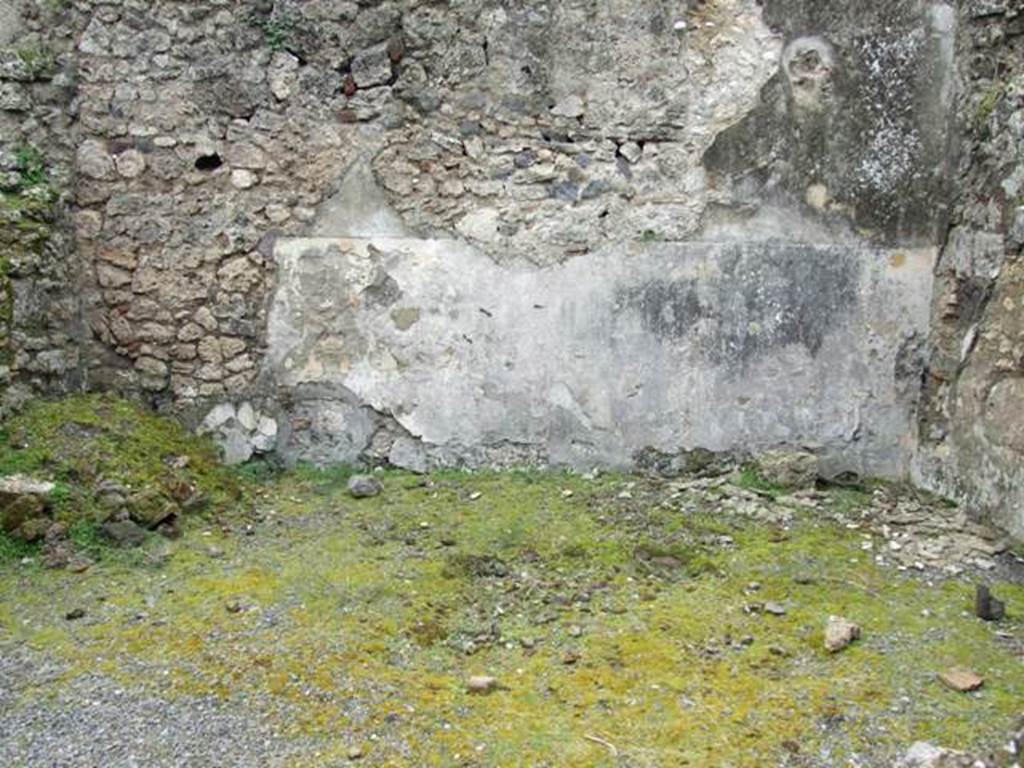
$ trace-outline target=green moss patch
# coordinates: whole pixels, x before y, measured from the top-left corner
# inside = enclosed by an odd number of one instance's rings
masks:
[[[240,498],[240,483],[233,474],[220,464],[214,444],[192,435],[176,421],[155,414],[133,403],[108,395],[81,395],[58,401],[36,401],[5,422],[0,433],[0,475],[21,474],[58,483],[49,501],[54,518],[72,526],[72,537],[84,545],[94,545],[87,528],[110,514],[110,508],[102,503],[101,493],[105,485],[113,484],[156,505],[167,501],[193,509],[225,510]]]
[[[305,471],[261,478],[253,517],[237,518],[230,529],[189,530],[165,559],[141,569],[107,561],[79,576],[0,565],[0,634],[68,664],[66,679],[101,672],[131,689],[166,697],[210,696],[244,706],[276,723],[283,737],[317,745],[300,765],[340,764],[353,743],[366,748],[362,764],[388,766],[605,766],[845,764],[887,765],[914,740],[931,739],[955,749],[997,745],[1014,724],[1024,693],[1019,653],[1024,641],[1024,589],[1009,583],[992,587],[1009,605],[1009,619],[992,626],[971,616],[972,584],[964,580],[935,581],[880,568],[863,548],[864,534],[796,509],[786,530],[724,515],[713,502],[668,490],[653,481],[613,475],[590,481],[564,474],[384,474],[384,494],[361,502],[348,497],[337,473]],[[823,650],[823,628],[833,613],[858,622],[862,639],[836,655]],[[987,679],[979,693],[958,695],[937,682],[937,674],[954,665],[969,666]],[[825,507],[847,510],[865,501],[858,491],[828,491]],[[489,695],[470,694],[465,685],[471,675],[493,675],[501,685]],[[61,617],[74,607],[85,608],[86,618],[70,624]]]

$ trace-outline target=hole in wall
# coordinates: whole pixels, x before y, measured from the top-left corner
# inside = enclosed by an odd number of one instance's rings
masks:
[[[223,161],[217,153],[203,154],[197,158],[194,165],[197,170],[209,172],[215,170],[223,165]]]

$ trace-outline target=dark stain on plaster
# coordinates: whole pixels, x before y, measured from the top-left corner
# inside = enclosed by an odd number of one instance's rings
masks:
[[[382,270],[378,270],[372,283],[363,290],[362,294],[368,306],[375,307],[387,307],[393,305],[402,297],[403,293],[397,281]]]
[[[846,249],[796,244],[767,243],[733,246],[720,256],[718,273],[709,278],[657,279],[618,292],[615,304],[619,311],[638,313],[643,327],[666,343],[691,345],[701,357],[713,364],[745,366],[760,357],[787,346],[802,345],[813,356],[819,352],[827,336],[849,322],[857,306],[860,266],[855,253]]]
[[[836,204],[825,216],[838,224],[845,219],[878,242],[889,244],[908,242],[939,243],[945,230],[949,193],[949,116],[943,106],[943,89],[951,74],[944,69],[940,40],[931,28],[927,9],[907,3],[808,3],[801,0],[764,0],[764,20],[787,41],[780,70],[762,89],[758,106],[740,122],[720,134],[703,158],[715,187],[731,187],[736,205],[770,203],[803,208],[808,186],[825,185]]]

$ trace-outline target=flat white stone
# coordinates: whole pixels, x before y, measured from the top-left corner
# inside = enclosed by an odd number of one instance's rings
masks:
[[[236,411],[235,406],[231,403],[221,403],[213,408],[207,415],[202,423],[203,431],[212,431],[223,425],[229,421],[236,418]]]
[[[257,415],[251,403],[247,402],[243,402],[239,407],[237,413],[237,418],[240,425],[244,428],[250,431],[256,430],[257,426]]]

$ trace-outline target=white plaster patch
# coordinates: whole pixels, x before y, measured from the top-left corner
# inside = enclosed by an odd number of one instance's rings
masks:
[[[934,250],[901,250],[900,268],[891,265],[887,254],[862,247],[769,243],[682,243],[614,248],[541,270],[529,265],[501,266],[458,241],[400,238],[284,239],[277,244],[280,284],[269,318],[269,374],[278,386],[293,392],[304,386],[339,389],[395,419],[412,434],[455,455],[471,447],[508,443],[538,446],[554,463],[625,466],[642,447],[768,448],[781,444],[817,445],[844,466],[871,474],[901,475],[912,448],[912,405],[897,389],[893,375],[902,338],[924,332],[927,322]],[[419,308],[419,322],[401,331],[373,288],[384,273],[401,294],[401,306]],[[814,294],[835,292],[834,308]],[[849,267],[836,279],[832,270],[837,261]],[[855,423],[859,439],[850,441],[849,424]],[[812,282],[795,291],[790,279]],[[840,282],[815,287],[814,280]]]

